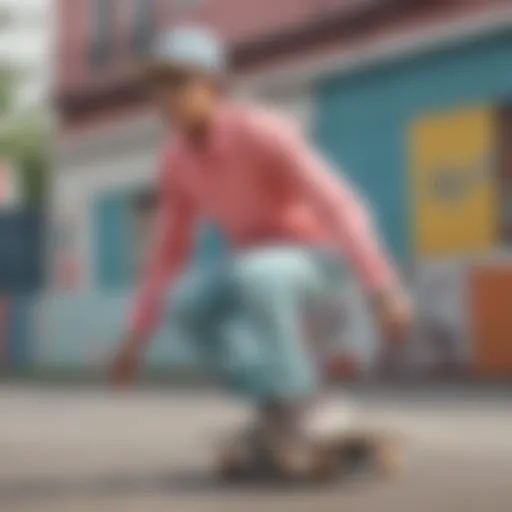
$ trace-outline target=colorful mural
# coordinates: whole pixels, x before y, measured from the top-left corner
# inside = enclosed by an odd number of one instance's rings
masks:
[[[467,285],[468,271],[469,264],[454,258],[439,261],[422,263],[418,265],[414,282],[416,314],[417,321],[415,338],[411,346],[411,364],[421,372],[437,375],[459,373],[465,372],[470,364],[472,350],[467,299],[468,295]]]

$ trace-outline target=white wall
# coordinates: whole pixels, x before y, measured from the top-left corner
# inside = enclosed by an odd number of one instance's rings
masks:
[[[51,76],[52,43],[55,26],[51,0],[0,0],[0,10],[7,10],[10,21],[0,28],[0,62],[9,62],[20,72],[20,83],[17,93],[17,106],[22,107],[42,101],[49,85]]]

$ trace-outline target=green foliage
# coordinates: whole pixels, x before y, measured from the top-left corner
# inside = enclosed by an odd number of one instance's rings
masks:
[[[38,145],[27,149],[21,153],[18,162],[19,168],[22,175],[22,181],[26,204],[33,206],[41,206],[45,201],[48,179],[48,157],[42,146]]]
[[[21,180],[24,193],[25,204],[29,206],[41,206],[45,199],[49,165],[47,129],[42,122],[43,116],[40,112],[13,112],[12,105],[16,84],[16,73],[7,66],[2,66],[0,72],[0,155],[5,156],[22,175]]]
[[[30,122],[26,120],[12,129],[0,135],[0,153],[9,159],[22,175],[21,180],[24,193],[25,204],[32,206],[40,206],[44,203],[46,194],[49,168],[48,139],[44,129],[34,121]]]
[[[3,67],[0,70],[0,115],[7,113],[10,109],[12,103],[15,84],[15,77],[13,72],[9,68]]]

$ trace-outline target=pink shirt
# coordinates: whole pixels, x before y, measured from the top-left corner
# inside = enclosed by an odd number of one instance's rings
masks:
[[[378,291],[389,285],[394,278],[394,273],[374,235],[364,206],[351,190],[285,121],[268,113],[248,108],[226,106],[216,119],[204,147],[192,147],[189,141],[179,138],[165,151],[160,181],[161,201],[156,235],[146,273],[136,297],[132,318],[132,330],[147,334],[158,321],[164,291],[185,265],[190,256],[195,222],[198,217],[207,218],[220,227],[234,249],[247,248],[275,243],[296,243],[305,245],[335,247],[347,258],[368,290]]]

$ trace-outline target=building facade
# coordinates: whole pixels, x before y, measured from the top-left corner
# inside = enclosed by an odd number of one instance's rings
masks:
[[[60,121],[57,145],[52,229],[57,240],[52,261],[52,287],[42,309],[38,311],[38,361],[45,365],[96,365],[108,357],[121,328],[137,267],[137,247],[143,244],[137,210],[141,193],[152,189],[160,129],[131,76],[132,62],[146,50],[152,35],[177,22],[199,21],[213,25],[232,46],[236,88],[239,94],[269,102],[296,119],[334,163],[359,187],[374,208],[384,239],[418,294],[428,329],[418,328],[408,359],[420,366],[442,357],[465,369],[479,365],[477,356],[487,345],[489,313],[481,309],[481,298],[469,303],[468,287],[477,286],[486,293],[505,294],[504,290],[489,291],[491,278],[481,268],[484,254],[494,263],[496,251],[506,246],[507,202],[498,196],[495,175],[506,175],[504,140],[507,135],[507,106],[512,90],[512,10],[508,1],[467,2],[461,1],[416,2],[410,7],[401,2],[310,2],[286,0],[277,17],[270,2],[245,3],[227,0],[166,2],[64,1],[60,1],[59,61],[56,94]],[[377,341],[366,312],[358,308],[347,315],[352,324],[344,344],[368,367],[374,365]],[[150,357],[154,364],[186,363],[193,357],[165,325]],[[197,257],[213,257],[223,247],[217,236],[199,235]],[[431,306],[442,302],[448,305],[439,313]],[[487,370],[493,367],[492,356],[488,355]],[[477,261],[479,277],[472,276]]]

